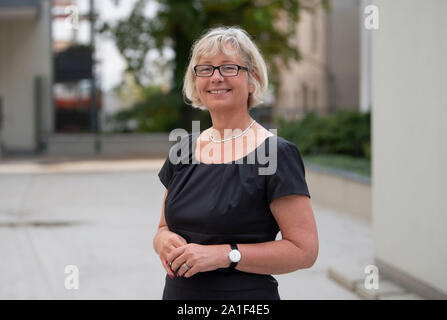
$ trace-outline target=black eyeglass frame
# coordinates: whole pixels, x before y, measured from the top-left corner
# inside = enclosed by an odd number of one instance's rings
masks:
[[[201,65],[197,65],[193,67],[196,76],[199,77],[209,77],[213,76],[214,73],[217,68],[219,72],[222,77],[233,77],[238,76],[240,70],[244,70],[248,72],[250,70],[246,67],[245,67],[235,64],[223,64],[219,66],[216,66],[205,64]],[[239,69],[237,69],[237,73],[234,75],[229,76],[227,75],[223,75],[220,68],[224,66],[235,66]],[[197,73],[197,69],[196,68],[200,66],[208,66],[214,68],[209,76],[198,75]]]

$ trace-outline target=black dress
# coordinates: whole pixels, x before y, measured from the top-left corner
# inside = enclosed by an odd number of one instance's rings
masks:
[[[196,140],[200,133],[196,132],[183,137],[170,152],[172,161],[168,157],[158,175],[162,183],[169,190],[165,202],[165,218],[169,229],[185,238],[187,242],[207,245],[226,244],[260,243],[275,240],[279,228],[268,205],[275,199],[284,195],[296,194],[310,196],[305,179],[305,171],[302,159],[296,145],[278,136],[269,136],[253,151],[243,158],[228,163],[218,164],[199,163],[195,157]],[[270,275],[264,275],[225,269],[218,269],[213,271],[198,273],[190,278],[170,278],[167,274],[163,296],[164,300],[183,299],[187,300],[222,299],[258,299],[271,300],[280,299],[278,292],[278,282]]]

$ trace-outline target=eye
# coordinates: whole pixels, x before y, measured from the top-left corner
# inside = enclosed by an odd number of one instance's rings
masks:
[[[228,72],[233,72],[237,70],[237,67],[234,65],[226,65],[222,67],[223,71]]]
[[[199,72],[209,72],[211,71],[211,67],[209,66],[200,66],[198,69]]]

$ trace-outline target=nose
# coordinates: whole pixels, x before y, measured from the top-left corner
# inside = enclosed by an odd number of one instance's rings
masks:
[[[223,81],[223,77],[220,73],[218,69],[214,69],[214,71],[211,77],[210,77],[212,82]]]

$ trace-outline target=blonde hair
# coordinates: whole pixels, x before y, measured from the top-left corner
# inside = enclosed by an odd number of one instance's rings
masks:
[[[247,105],[248,109],[262,103],[268,87],[268,78],[266,64],[259,50],[246,31],[238,27],[222,27],[212,28],[193,44],[191,58],[184,77],[183,94],[187,101],[186,102],[199,109],[206,110],[206,108],[200,99],[196,89],[194,67],[203,56],[213,56],[220,53],[231,55],[235,49],[245,66],[249,68],[248,77],[249,85],[253,85],[254,91],[248,98]],[[227,43],[231,45],[231,49],[225,48]]]

